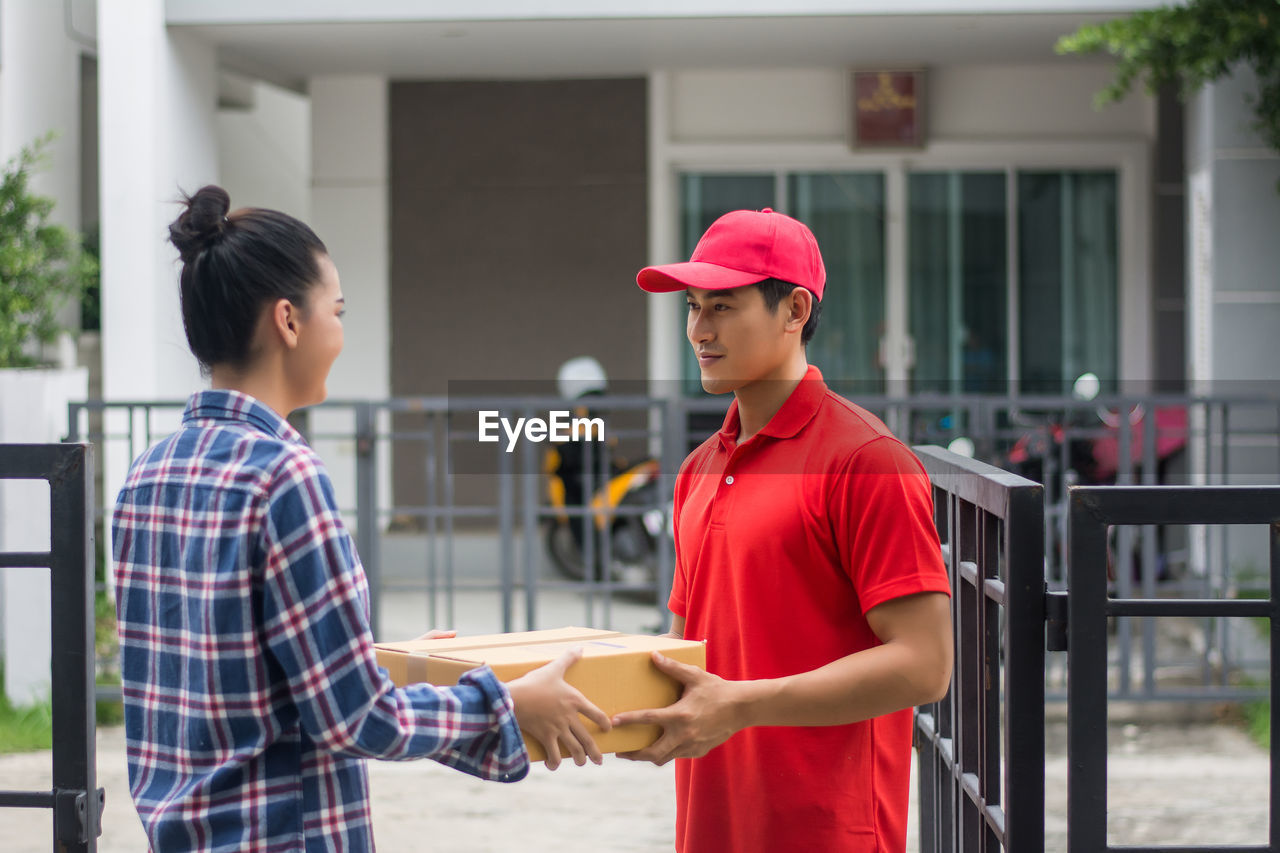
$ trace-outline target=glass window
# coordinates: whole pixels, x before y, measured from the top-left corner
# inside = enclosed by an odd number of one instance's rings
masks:
[[[819,328],[809,346],[809,360],[820,367],[829,383],[847,393],[877,393],[883,391],[883,371],[878,358],[879,342],[884,333],[885,269],[885,182],[881,173],[797,173],[786,176],[786,200],[776,199],[776,183],[773,174],[686,174],[681,176],[681,227],[683,256],[688,258],[702,233],[718,217],[729,210],[772,208],[789,213],[809,225],[822,249],[827,279]],[[700,393],[698,368],[688,347],[684,356],[686,393]]]
[[[1072,381],[1084,372],[1092,372],[1102,380],[1102,391],[1115,391],[1118,374],[1118,244],[1116,182],[1115,172],[1057,171],[1027,171],[1018,173],[1020,386],[1023,393],[1069,394]]]
[[[681,193],[681,259],[688,259],[702,234],[720,215],[735,209],[759,209],[775,206],[775,177],[771,174],[683,174],[680,179]],[[682,349],[683,376],[686,396],[703,394],[699,378],[700,372],[690,347],[686,345]],[[682,298],[679,302],[680,329],[684,329],[686,314],[685,302]]]
[[[885,181],[881,173],[802,173],[789,176],[787,212],[809,225],[822,251],[827,280],[818,330],[808,346],[808,361],[819,366],[829,384],[846,393],[881,393],[884,389],[883,370],[878,357],[880,340],[884,336],[885,292]]]
[[[1065,393],[1079,374],[1092,371],[1102,379],[1104,391],[1115,389],[1118,372],[1118,274],[1117,179],[1115,171],[1031,170],[1017,172],[1010,211],[1007,171],[917,171],[907,175],[907,331],[915,347],[910,377],[912,391],[1004,393],[1015,375],[1022,393]],[[878,349],[886,333],[885,178],[880,172],[793,172],[785,175],[784,198],[777,198],[780,183],[773,173],[683,174],[680,178],[682,255],[687,258],[706,227],[728,210],[770,207],[790,213],[811,226],[822,249],[829,279],[819,329],[809,348],[809,361],[820,366],[831,384],[846,393],[882,393],[886,387]],[[1017,307],[1017,363],[1010,335],[1010,217],[1016,222]],[[696,362],[686,346],[683,365],[687,393],[701,394]]]
[[[908,175],[908,294],[910,333],[914,342],[915,358],[911,374],[911,390],[951,393],[1003,392],[1007,381],[1007,246],[1006,179],[1004,173],[958,172],[925,172]]]

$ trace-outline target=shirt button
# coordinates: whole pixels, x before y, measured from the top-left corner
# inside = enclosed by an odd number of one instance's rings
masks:
[[[731,475],[725,477],[725,483],[728,485],[732,485],[734,481],[734,477]]]

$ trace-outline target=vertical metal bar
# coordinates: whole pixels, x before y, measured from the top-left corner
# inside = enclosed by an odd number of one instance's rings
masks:
[[[1226,685],[1226,675],[1232,669],[1230,633],[1226,619],[1216,619],[1219,659],[1218,662],[1220,683]],[[1224,401],[1222,405],[1222,449],[1221,453],[1222,473],[1222,484],[1229,484],[1231,477],[1229,463],[1230,421],[1229,404]],[[1219,527],[1221,555],[1220,563],[1223,589],[1230,589],[1233,585],[1233,581],[1229,556],[1230,527],[1223,525]]]
[[[50,549],[52,629],[51,691],[52,707],[52,778],[54,791],[86,791],[82,811],[75,799],[55,803],[56,834],[62,849],[69,851],[95,851],[99,828],[99,803],[97,794],[94,689],[94,537],[90,513],[94,507],[92,450],[89,445],[66,445],[56,454],[57,464],[50,478]]]
[[[1272,733],[1280,731],[1280,520],[1271,522],[1269,528],[1270,584],[1270,661],[1270,729]],[[1280,851],[1280,745],[1273,736],[1270,743],[1269,844],[1272,851]]]
[[[980,528],[978,585],[982,667],[980,687],[982,691],[981,754],[979,769],[980,789],[987,808],[1003,804],[1001,762],[1001,654],[1000,613],[1002,606],[985,594],[985,579],[999,579],[1001,519],[987,511],[980,511]],[[997,850],[1004,838],[993,839],[992,832],[983,819],[983,842],[980,846],[985,850]]]
[[[1107,711],[1106,663],[1107,659],[1106,602],[1106,552],[1105,525],[1093,514],[1089,501],[1090,486],[1072,489],[1069,500],[1068,621],[1069,642],[1068,671],[1068,752],[1069,760],[1067,853],[1097,853],[1105,848],[1107,813],[1107,750],[1105,746]],[[1100,732],[1105,734],[1102,748],[1096,743]]]
[[[1143,598],[1152,599],[1156,597],[1157,565],[1158,559],[1156,537],[1157,528],[1153,525],[1142,525],[1141,529],[1141,589]],[[1157,422],[1155,405],[1150,405],[1143,422],[1143,444],[1142,479],[1144,486],[1154,486],[1157,482]],[[1155,619],[1145,616],[1141,621],[1143,660],[1143,696],[1153,697],[1156,691],[1155,676],[1157,653],[1155,635]]]
[[[442,413],[441,439],[443,444],[444,475],[443,479],[444,491],[443,508],[445,515],[445,549],[444,554],[445,588],[447,625],[452,626],[456,624],[456,578],[454,530],[454,519],[456,511],[455,500],[453,454],[453,446],[451,430],[452,422],[452,407],[445,409]],[[495,452],[502,452],[496,448],[501,445],[495,445]]]
[[[521,450],[523,463],[522,476],[522,518],[525,612],[526,630],[537,630],[538,560],[536,535],[540,528],[538,515],[539,499],[537,487],[540,481],[535,464],[536,458],[534,450],[528,442],[524,442]]]
[[[1123,525],[1115,530],[1116,556],[1114,566],[1118,598],[1132,598],[1133,564],[1133,528]],[[1133,482],[1132,436],[1132,416],[1134,404],[1126,402],[1118,406],[1118,452],[1117,485],[1127,485]],[[1118,650],[1119,680],[1119,693],[1126,698],[1132,697],[1132,667],[1133,643],[1131,618],[1127,616],[1118,617],[1116,639]],[[1148,669],[1148,662],[1144,660],[1144,674]]]
[[[1217,525],[1205,525],[1204,559],[1205,597],[1217,597],[1225,591],[1225,574],[1221,573],[1219,561],[1215,559],[1216,553],[1215,542],[1222,529]],[[1211,617],[1204,617],[1203,624],[1207,641],[1201,654],[1202,683],[1213,684],[1213,662],[1216,650],[1220,647],[1219,623]],[[1204,452],[1205,467],[1204,485],[1212,485],[1212,459],[1213,405],[1208,400],[1204,404],[1205,413]]]
[[[1006,584],[1004,644],[1005,664],[1005,755],[1006,811],[1005,850],[1020,853],[1043,853],[1045,792],[1044,769],[1045,733],[1045,584],[1043,574],[1044,540],[1042,518],[1044,513],[1043,486],[1026,486],[1011,490],[1004,527]]]
[[[504,633],[513,631],[513,609],[514,561],[512,537],[514,509],[513,504],[514,492],[512,480],[512,466],[511,455],[503,449],[497,449],[498,461],[500,564],[500,573],[502,596],[502,621]],[[529,412],[521,412],[522,416],[528,417]],[[509,411],[503,411],[503,416],[509,415]]]
[[[981,759],[981,718],[983,703],[983,655],[980,619],[982,600],[981,580],[979,575],[974,582],[962,577],[958,586],[959,596],[958,607],[959,643],[956,652],[956,665],[960,672],[958,700],[956,706],[957,717],[955,754],[958,779],[969,773],[978,773]],[[959,503],[959,523],[953,553],[958,562],[977,564],[978,508],[967,500]],[[976,850],[980,842],[982,817],[968,796],[962,790],[959,801],[959,840],[963,850]]]
[[[595,528],[595,517],[593,501],[595,493],[595,442],[583,442],[583,473],[582,506],[577,509],[583,510],[581,531],[583,532],[581,553],[583,569],[585,624],[589,626],[594,625],[594,612],[597,562]]]
[[[71,443],[75,443],[79,441],[79,412],[83,409],[85,404],[74,402],[68,402],[67,407],[67,414],[68,432],[65,440]]]
[[[937,811],[937,792],[936,761],[933,743],[921,737],[917,727],[915,731],[918,796],[917,803],[917,818],[920,853],[942,853],[938,844],[935,822]],[[927,707],[936,716],[936,703]]]
[[[377,498],[377,477],[376,428],[372,404],[364,402],[355,404],[356,452],[357,548],[370,588],[370,625],[375,638],[382,638],[381,621],[382,575],[379,548],[379,532]]]
[[[425,434],[423,440],[425,448],[424,457],[425,494],[426,566],[428,625],[443,625],[452,628],[452,621],[442,623],[438,620],[439,610],[439,572],[438,561],[440,532],[439,503],[438,499],[439,485],[439,450],[437,438],[439,414],[429,411],[424,413]]]
[[[680,398],[656,400],[663,434],[659,437],[660,456],[659,475],[659,499],[668,503],[661,507],[666,525],[658,536],[658,571],[655,594],[655,601],[660,629],[664,633],[670,630],[671,618],[668,602],[674,579],[674,547],[669,547],[667,531],[674,529],[674,519],[670,519],[667,514],[674,494],[674,480],[678,462],[684,458],[684,449],[687,445],[685,434],[687,427],[683,402]]]
[[[956,805],[963,795],[958,775],[939,752],[936,771],[941,782],[938,822],[942,850],[955,850],[959,841]],[[953,627],[956,637],[956,660],[960,658],[959,603],[961,584],[959,569],[960,530],[959,515],[960,500],[953,492],[947,495],[949,543],[947,566],[952,588],[951,604]],[[951,688],[939,704],[937,723],[940,747],[945,744],[951,751],[953,765],[958,759],[956,722],[958,695],[962,687],[962,676],[959,665],[953,667]]]
[[[601,451],[599,455],[601,508],[603,512],[604,523],[601,529],[601,573],[600,578],[602,599],[602,627],[611,628],[613,585],[613,570],[615,558],[612,530],[616,517],[615,511],[622,509],[620,495],[618,507],[613,507],[610,492],[610,485],[613,473],[612,454],[607,444],[601,442]]]

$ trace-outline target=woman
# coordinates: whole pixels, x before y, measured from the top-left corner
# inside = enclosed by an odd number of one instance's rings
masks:
[[[134,461],[115,508],[113,534],[130,784],[153,851],[365,850],[373,848],[365,758],[429,758],[483,778],[514,782],[528,773],[521,729],[549,746],[548,767],[556,769],[561,748],[580,764],[602,758],[578,713],[607,730],[608,717],[562,679],[578,651],[505,686],[485,667],[468,673],[453,689],[420,684],[397,690],[376,665],[368,621],[368,586],[323,464],[285,419],[294,409],[324,401],[328,372],[342,348],[344,301],[337,272],[321,240],[305,224],[276,210],[242,209],[230,214],[228,194],[210,185],[190,197],[169,233],[181,256],[181,304],[187,339],[212,387],[191,396],[180,429]]]

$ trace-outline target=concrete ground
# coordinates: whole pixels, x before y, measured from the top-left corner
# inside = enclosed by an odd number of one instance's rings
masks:
[[[459,853],[614,851],[671,851],[674,814],[673,771],[607,757],[603,767],[567,765],[553,773],[538,764],[527,779],[511,786],[480,782],[430,762],[369,763],[377,841],[384,852],[443,850]],[[1234,725],[1211,721],[1190,723],[1153,714],[1109,727],[1109,836],[1112,844],[1266,844],[1269,758]],[[444,605],[419,592],[396,590],[383,593],[381,639],[407,639],[433,627],[454,627],[462,633],[487,633],[502,630],[501,599],[495,592],[467,591],[456,596],[451,622],[443,621]],[[103,853],[137,853],[147,848],[141,826],[129,800],[122,729],[116,727],[99,730],[97,768],[108,801],[98,848]],[[613,600],[606,621],[602,601],[590,606],[579,591],[562,590],[541,592],[536,599],[537,628],[586,625],[629,631],[651,630],[660,618],[656,605],[632,600]],[[1066,789],[1065,722],[1052,719],[1046,731],[1046,851],[1066,850]],[[45,811],[0,809],[0,848],[10,853],[47,853],[51,848],[51,815]],[[51,788],[49,752],[0,756],[0,790],[34,790]],[[459,546],[459,581],[491,580],[496,551],[487,537],[463,537]],[[405,581],[418,574],[423,541],[398,536],[383,545],[390,578]],[[525,600],[518,590],[512,602],[515,630],[525,630]],[[918,849],[913,805],[908,850]]]

